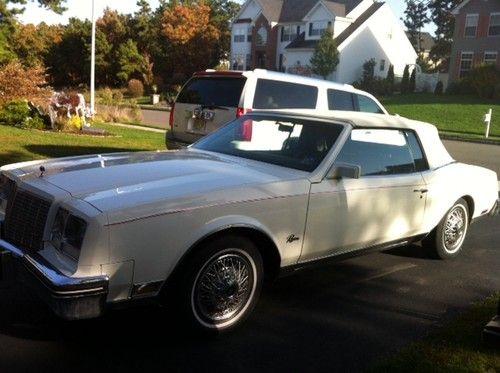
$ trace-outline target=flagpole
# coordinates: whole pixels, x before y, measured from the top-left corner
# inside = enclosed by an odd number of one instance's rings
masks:
[[[92,117],[95,113],[95,40],[96,30],[95,9],[94,0],[92,0],[92,25],[91,60],[91,71],[90,94],[90,109]]]

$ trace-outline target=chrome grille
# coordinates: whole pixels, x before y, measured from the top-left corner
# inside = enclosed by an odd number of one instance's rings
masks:
[[[5,236],[5,240],[21,248],[29,250],[40,250],[42,247],[44,230],[50,207],[50,202],[23,190],[14,190],[8,201],[6,213],[4,230]]]

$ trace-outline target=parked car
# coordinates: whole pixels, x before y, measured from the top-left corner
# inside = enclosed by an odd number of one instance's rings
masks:
[[[374,113],[387,114],[386,110],[378,100],[368,93],[357,89],[349,85],[259,69],[251,71],[219,71],[211,70],[195,73],[192,77],[182,88],[171,108],[170,117],[170,129],[166,134],[166,145],[169,150],[182,148],[198,140],[205,135],[214,131],[230,121],[250,111],[258,109],[315,109],[323,111],[330,110],[373,112]]]
[[[455,162],[443,147],[435,126],[398,117],[347,112],[317,116],[307,111],[291,113],[261,111],[244,115],[184,150],[176,151],[125,153],[73,157],[13,164],[1,168],[0,218],[2,229],[0,249],[9,255],[14,266],[19,279],[31,283],[57,314],[70,320],[100,316],[110,305],[155,296],[195,326],[206,331],[229,330],[241,323],[255,306],[265,276],[269,278],[318,262],[420,241],[441,259],[453,258],[461,252],[469,225],[477,219],[499,213],[497,174],[491,170]]]

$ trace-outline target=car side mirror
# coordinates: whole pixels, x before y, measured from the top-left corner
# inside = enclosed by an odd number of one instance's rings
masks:
[[[332,180],[338,180],[344,178],[359,179],[361,174],[361,167],[357,165],[344,164],[338,163],[340,164],[334,164],[327,174],[325,179]]]

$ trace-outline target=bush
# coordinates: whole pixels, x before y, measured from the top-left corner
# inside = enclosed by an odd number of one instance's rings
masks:
[[[496,85],[500,83],[500,72],[495,65],[481,65],[472,69],[463,80],[462,80],[464,84],[468,84],[475,92],[479,97],[484,98],[493,98],[495,94],[495,89]]]
[[[12,101],[4,106],[3,110],[0,113],[0,125],[7,125],[19,127],[24,127],[26,121],[31,115],[31,110],[28,105],[27,101]]]
[[[400,89],[402,94],[410,92],[409,91],[409,81],[410,77],[409,70],[409,65],[406,65],[404,71],[401,83]]]
[[[411,74],[408,87],[408,92],[410,93],[414,93],[416,89],[416,68],[414,67]]]
[[[442,81],[438,81],[434,90],[434,94],[437,95],[442,95],[444,87]]]
[[[42,130],[47,128],[46,122],[40,116],[36,115],[35,116],[26,118],[24,125],[25,128]]]
[[[122,103],[123,99],[123,93],[119,90],[118,90],[113,93],[112,98],[113,104],[118,105],[120,105]]]
[[[135,79],[131,79],[128,83],[127,92],[129,96],[135,98],[142,97],[144,94],[144,87],[143,83],[139,80]]]
[[[107,87],[105,89],[99,90],[97,94],[100,99],[100,102],[104,105],[112,105],[113,103],[113,93],[111,89]]]

